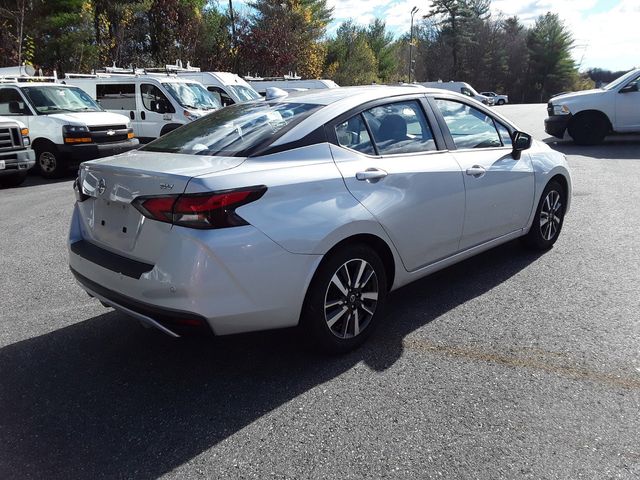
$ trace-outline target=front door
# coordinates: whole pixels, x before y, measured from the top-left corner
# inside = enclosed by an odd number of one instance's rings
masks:
[[[157,138],[161,135],[163,126],[172,122],[175,115],[175,110],[168,98],[165,95],[156,85],[146,83],[142,83],[139,88],[142,101],[142,109],[140,113],[140,128],[142,140],[147,141]]]
[[[616,94],[616,130],[622,132],[635,132],[640,131],[640,75],[626,85],[622,88],[629,91],[621,92]]]
[[[7,117],[20,121],[29,127],[29,121],[32,115],[30,108],[19,90],[13,87],[0,87],[0,116]]]
[[[532,164],[528,153],[523,153],[519,159],[515,159],[512,154],[511,138],[508,129],[496,119],[479,109],[457,100],[436,99],[435,103],[446,124],[456,149],[452,153],[462,169],[466,194],[466,204],[463,234],[460,246],[461,250],[467,249],[502,236],[525,228],[533,208],[534,188],[534,176]]]
[[[460,168],[450,153],[438,150],[421,101],[416,99],[375,106],[334,126],[338,146],[331,145],[333,156],[349,190],[380,223],[395,246],[407,270],[412,271],[451,255],[457,251],[462,229],[464,213],[464,186]]]

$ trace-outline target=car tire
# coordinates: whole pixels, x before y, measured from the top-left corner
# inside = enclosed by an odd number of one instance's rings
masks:
[[[27,176],[27,171],[22,171],[6,176],[0,177],[0,186],[5,187],[16,187],[22,184],[25,180]]]
[[[561,183],[555,180],[551,180],[546,186],[540,198],[530,230],[523,238],[525,245],[530,248],[536,250],[547,250],[551,248],[558,238],[562,228],[566,206],[567,199],[565,189]]]
[[[382,315],[387,293],[387,277],[384,265],[378,254],[370,246],[357,244],[346,246],[332,253],[321,263],[308,289],[302,312],[301,324],[308,339],[313,347],[325,353],[345,353],[358,347],[370,336]]]
[[[36,162],[36,168],[42,177],[47,178],[58,178],[65,174],[66,169],[60,158],[60,154],[54,144],[44,144],[35,148]]]
[[[497,105],[503,105],[505,104],[505,100],[504,99],[500,99],[497,101]]]
[[[568,127],[568,133],[576,144],[581,145],[596,145],[602,143],[608,132],[608,121],[601,115],[589,112],[578,115],[572,119]]]

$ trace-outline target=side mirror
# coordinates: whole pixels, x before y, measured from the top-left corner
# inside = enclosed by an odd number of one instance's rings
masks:
[[[638,83],[637,81],[627,85],[619,91],[621,92],[619,93],[623,93],[638,92],[639,90]]]
[[[512,138],[512,155],[514,159],[518,160],[521,156],[521,152],[530,148],[532,144],[532,138],[529,134],[519,131],[514,131]]]

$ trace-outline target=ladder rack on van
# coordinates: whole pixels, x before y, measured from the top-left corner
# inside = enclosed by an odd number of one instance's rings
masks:
[[[32,82],[36,83],[40,82],[45,83],[55,83],[59,80],[55,71],[53,76],[39,76],[17,75],[4,75],[0,76],[0,83],[28,83]]]

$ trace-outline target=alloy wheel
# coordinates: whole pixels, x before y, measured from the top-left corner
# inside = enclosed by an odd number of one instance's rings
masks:
[[[560,193],[555,190],[550,190],[544,200],[540,213],[540,231],[544,240],[550,241],[556,236],[559,231],[561,224],[562,206]]]
[[[378,279],[374,268],[366,261],[362,259],[352,259],[341,265],[331,278],[325,294],[324,313],[326,323],[332,334],[341,339],[352,338],[360,334],[369,324],[374,315],[378,301],[379,287]]]

